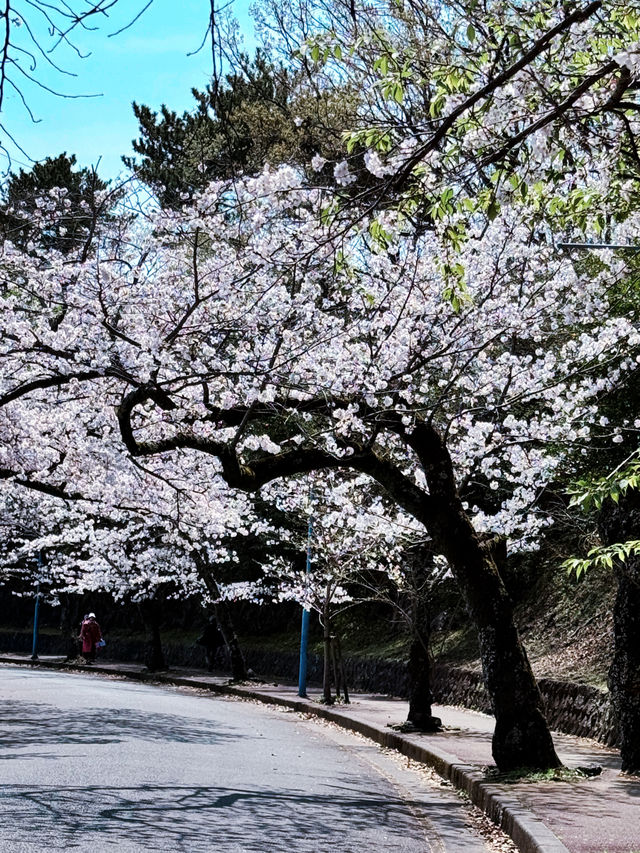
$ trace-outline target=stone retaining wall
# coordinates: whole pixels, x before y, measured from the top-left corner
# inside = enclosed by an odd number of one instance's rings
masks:
[[[594,687],[575,683],[541,678],[538,682],[545,701],[547,715],[551,728],[580,736],[593,738],[609,746],[619,746],[619,740],[608,692],[602,691]]]
[[[618,746],[618,737],[608,693],[592,686],[571,682],[543,678],[537,681],[544,700],[547,718],[552,729],[579,736],[592,738],[610,746]],[[434,673],[433,690],[437,702],[441,704],[459,705],[492,714],[491,705],[480,673],[458,668],[436,665]]]
[[[491,714],[492,706],[485,688],[481,674],[473,671],[440,664],[435,664],[432,678],[432,690],[436,702],[440,704],[461,706]]]
[[[551,729],[594,739],[614,747],[618,741],[608,693],[591,686],[566,681],[540,679],[538,683],[545,702],[547,716]],[[370,658],[351,658],[344,660],[349,690],[356,692],[371,692],[408,697],[408,678],[405,662]],[[456,705],[492,714],[492,708],[480,673],[437,663],[434,668],[432,687],[435,703]],[[291,653],[266,652],[248,648],[246,655],[248,665],[256,672],[295,681],[298,673],[298,656]],[[319,683],[322,677],[322,658],[317,655],[308,655],[308,681]]]

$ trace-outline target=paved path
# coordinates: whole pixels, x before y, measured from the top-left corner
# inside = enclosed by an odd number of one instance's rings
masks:
[[[340,705],[328,708],[318,703],[319,691],[309,690],[309,701],[299,699],[295,688],[287,685],[253,684],[240,687],[229,686],[225,678],[196,671],[177,668],[163,675],[145,676],[141,665],[103,664],[103,670],[139,678],[163,678],[287,706],[328,718],[429,764],[456,785],[466,790],[476,804],[503,826],[524,853],[624,853],[640,853],[640,779],[621,776],[618,753],[590,740],[557,733],[554,738],[559,755],[568,768],[598,763],[604,768],[601,776],[577,781],[500,784],[486,780],[483,769],[492,764],[490,745],[493,720],[488,715],[450,707],[436,707],[434,712],[442,718],[446,731],[436,735],[399,734],[388,727],[406,719],[407,703],[401,700],[373,695],[356,695],[349,706]],[[11,656],[11,660],[29,661],[27,656]]]
[[[367,740],[316,719],[224,696],[50,670],[0,666],[0,852],[36,853],[77,849],[126,853],[161,850],[170,853],[285,853],[316,853],[327,850],[355,853],[368,849],[396,853],[487,853],[483,840],[469,829],[467,811],[455,793],[427,780]]]

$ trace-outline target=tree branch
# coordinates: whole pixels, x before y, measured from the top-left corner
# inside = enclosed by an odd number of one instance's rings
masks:
[[[193,449],[215,457],[220,461],[224,479],[231,487],[250,492],[256,491],[269,482],[318,470],[352,469],[371,476],[411,515],[422,521],[432,512],[432,499],[391,461],[382,458],[373,448],[352,446],[349,455],[338,456],[320,448],[300,447],[244,463],[240,461],[233,446],[213,439],[206,439],[184,433],[170,438],[140,443],[136,438],[130,421],[135,407],[160,395],[166,409],[167,395],[147,385],[127,394],[117,409],[117,416],[122,437],[131,456],[149,456],[181,449]],[[228,418],[224,423],[242,423],[246,416],[257,417],[259,410],[234,409],[227,412]],[[275,421],[278,417],[278,412],[271,409],[268,414]],[[262,409],[260,414],[264,415],[266,410]]]
[[[84,497],[81,493],[75,492],[69,492],[64,485],[57,486],[39,481],[26,478],[22,476],[18,476],[14,471],[4,468],[0,468],[0,480],[11,480],[19,486],[65,500],[73,501],[86,500],[91,500]]]
[[[92,370],[73,374],[58,375],[39,379],[18,386],[0,397],[0,406],[4,405],[28,394],[32,391],[56,387],[60,387],[74,380],[85,381],[103,377],[108,373],[104,370]]]
[[[540,55],[555,38],[575,24],[584,21],[602,7],[602,0],[596,0],[581,10],[576,10],[539,38],[528,51],[521,56],[519,60],[504,70],[452,111],[444,120],[428,142],[418,148],[401,169],[388,183],[396,190],[401,189],[410,177],[413,170],[429,151],[434,150],[444,138],[459,117],[502,86]]]

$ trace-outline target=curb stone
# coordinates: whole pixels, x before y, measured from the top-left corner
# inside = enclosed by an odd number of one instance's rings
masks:
[[[457,789],[464,792],[474,804],[511,838],[521,853],[571,853],[557,836],[538,818],[515,798],[487,781],[476,766],[460,762],[457,757],[433,746],[426,747],[406,738],[401,734],[383,727],[347,716],[344,712],[304,699],[292,699],[232,685],[218,684],[196,678],[133,670],[129,671],[98,666],[71,665],[53,661],[34,661],[0,656],[0,663],[61,670],[116,675],[132,680],[198,688],[222,695],[228,695],[292,709],[297,712],[310,714],[334,723],[430,767]]]

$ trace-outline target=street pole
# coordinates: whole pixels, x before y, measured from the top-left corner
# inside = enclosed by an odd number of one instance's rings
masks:
[[[307,684],[307,661],[308,639],[310,616],[310,610],[303,608],[302,614],[300,648],[299,669],[298,692],[299,697],[306,698],[307,694],[306,690]],[[310,511],[308,529],[306,559],[306,575],[309,576],[311,565],[311,549],[313,526],[312,508]],[[310,493],[310,500],[312,497],[312,493]]]
[[[35,607],[34,614],[33,639],[31,661],[38,661],[38,656],[37,652],[38,648],[39,609],[40,603],[40,581],[38,577],[36,585]],[[38,574],[39,576],[42,563],[41,551],[39,552],[37,561],[38,567]]]

